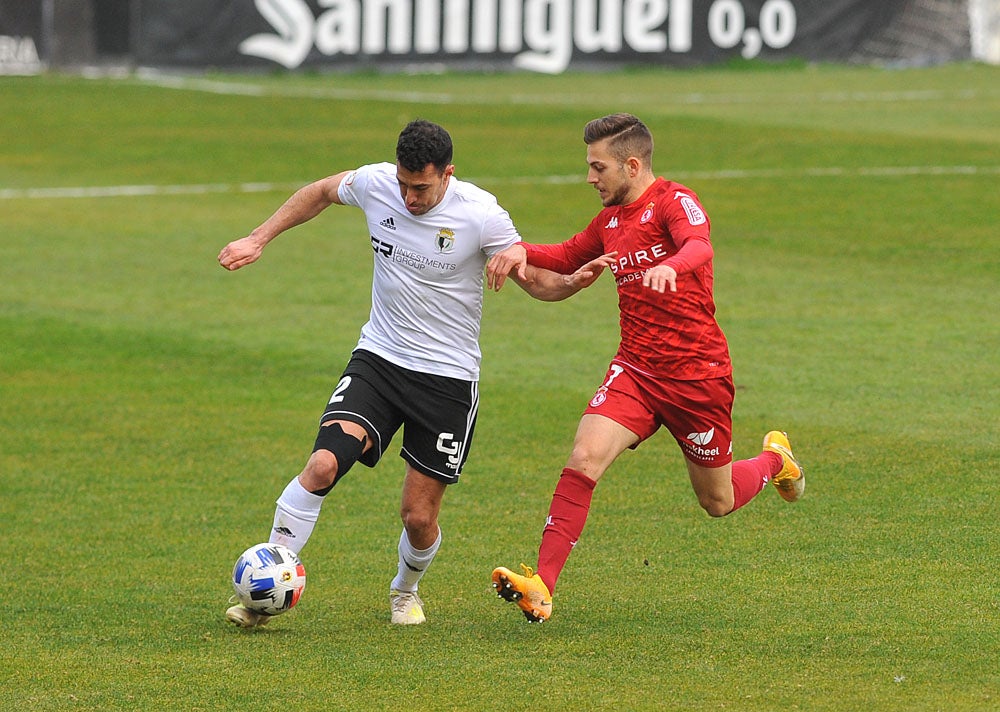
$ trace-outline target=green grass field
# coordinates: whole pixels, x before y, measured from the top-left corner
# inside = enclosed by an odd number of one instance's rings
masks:
[[[916,70],[787,66],[563,75],[136,77],[121,80],[66,77],[0,78],[0,512],[7,532],[0,599],[0,710],[793,710],[1000,710],[1000,532],[997,488],[1000,465],[1000,68],[959,65]],[[491,593],[491,568],[534,562],[541,526],[577,421],[617,344],[617,311],[610,279],[562,304],[540,304],[513,288],[486,297],[482,399],[476,442],[461,483],[449,491],[443,512],[444,548],[422,584],[429,623],[399,630],[388,623],[387,588],[394,571],[402,465],[395,445],[376,469],[355,468],[331,495],[304,557],[310,582],[298,609],[258,631],[238,631],[223,621],[232,563],[244,548],[267,538],[275,498],[310,453],[316,420],[368,314],[371,256],[360,212],[340,207],[282,237],[250,269],[228,274],[214,262],[220,248],[264,220],[298,184],[365,162],[392,159],[398,129],[415,116],[445,123],[455,137],[457,172],[496,193],[528,240],[555,242],[582,228],[600,206],[585,178],[582,126],[590,118],[621,109],[643,116],[658,139],[654,169],[697,190],[713,220],[717,303],[736,366],[736,457],[755,455],[766,429],[786,429],[809,474],[806,498],[791,506],[769,491],[731,517],[713,521],[698,508],[677,448],[664,433],[618,461],[597,489],[589,524],[562,577],[551,622],[535,627]]]

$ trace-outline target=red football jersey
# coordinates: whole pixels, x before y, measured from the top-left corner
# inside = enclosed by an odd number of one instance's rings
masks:
[[[727,341],[715,318],[710,222],[695,193],[681,184],[658,178],[637,201],[627,205],[603,208],[584,230],[565,242],[553,245],[526,245],[529,263],[566,274],[571,273],[587,262],[609,252],[617,251],[617,262],[610,268],[616,281],[619,298],[621,340],[617,358],[651,375],[682,380],[696,380],[731,375],[731,364]],[[677,292],[659,293],[642,285],[642,276],[647,269],[668,261],[677,272]],[[680,257],[672,260],[685,243],[698,240]],[[684,257],[689,252],[696,257],[692,266]]]

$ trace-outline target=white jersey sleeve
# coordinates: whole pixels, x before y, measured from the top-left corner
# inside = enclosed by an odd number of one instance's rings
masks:
[[[478,380],[481,355],[479,340],[483,300],[483,271],[488,257],[521,239],[509,216],[491,193],[451,176],[442,202],[423,215],[413,216],[406,209],[399,189],[395,164],[385,163],[363,166],[345,176],[337,193],[342,203],[361,208],[365,214],[373,251],[372,311],[368,322],[363,326],[357,348],[371,351],[402,367],[422,372],[468,380]]]

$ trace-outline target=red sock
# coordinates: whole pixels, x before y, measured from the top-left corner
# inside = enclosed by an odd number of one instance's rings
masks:
[[[588,515],[594,488],[597,483],[579,471],[569,468],[564,468],[552,498],[549,513],[542,536],[539,552],[537,573],[548,588],[550,593],[554,593],[556,581],[572,549],[576,544],[583,529]]]
[[[770,451],[766,451],[754,458],[732,462],[732,482],[734,493],[734,508],[730,511],[735,511],[744,505],[764,489],[772,476],[780,471],[783,463],[780,454]]]

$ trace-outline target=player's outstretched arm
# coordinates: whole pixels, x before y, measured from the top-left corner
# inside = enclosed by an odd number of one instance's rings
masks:
[[[273,214],[247,236],[231,242],[222,249],[218,256],[219,264],[226,269],[232,271],[257,261],[266,245],[281,233],[314,217],[334,203],[340,203],[337,192],[341,181],[350,172],[346,171],[311,183],[298,190]]]
[[[603,271],[613,263],[617,253],[608,253],[588,262],[571,274],[565,275],[532,265],[526,265],[524,280],[517,272],[512,272],[508,275],[533,297],[542,301],[559,301],[567,298],[594,283]]]
[[[701,237],[687,238],[681,245],[679,250],[671,257],[662,263],[645,271],[643,275],[642,285],[662,294],[667,291],[678,292],[677,279],[679,275],[693,271],[713,259],[714,252],[707,236]]]

